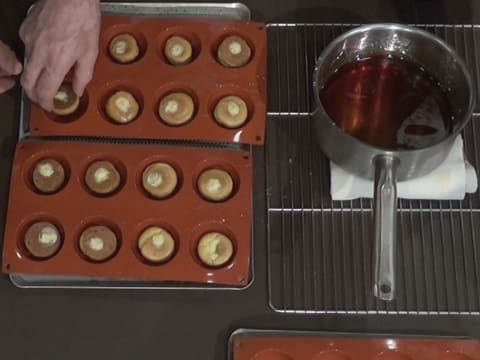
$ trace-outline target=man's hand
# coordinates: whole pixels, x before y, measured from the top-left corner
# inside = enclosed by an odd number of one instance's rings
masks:
[[[14,53],[7,45],[0,41],[0,94],[1,94],[7,91],[15,85],[15,81],[14,76],[19,75],[22,71],[22,66],[16,57]]]
[[[20,36],[24,43],[27,57],[27,62],[21,81],[25,91],[32,101],[36,102],[46,110],[51,111],[53,107],[53,98],[69,70],[74,66],[73,89],[78,96],[82,95],[87,84],[91,80],[94,66],[98,53],[98,42],[100,26],[100,6],[98,0],[39,0],[20,28]]]

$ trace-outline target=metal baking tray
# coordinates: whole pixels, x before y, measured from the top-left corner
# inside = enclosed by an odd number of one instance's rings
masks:
[[[126,15],[179,18],[202,18],[209,17],[219,19],[241,20],[246,21],[251,19],[250,9],[245,5],[239,2],[229,3],[155,3],[105,2],[101,4],[101,12],[107,14]],[[29,119],[30,117],[30,102],[22,90],[20,116],[18,138],[22,139],[30,135]],[[28,10],[30,12],[34,5]]]
[[[99,278],[95,278],[76,276],[55,276],[41,275],[13,274],[9,276],[14,285],[20,288],[46,288],[91,289],[116,289],[157,290],[159,289],[166,290],[244,290],[251,286],[253,282],[253,270],[252,273],[252,279],[246,286],[241,288],[235,287],[217,286],[188,283],[166,282],[158,283],[160,282],[125,279]]]
[[[398,339],[413,340],[427,340],[462,341],[471,341],[475,339],[467,336],[433,335],[412,335],[385,333],[367,333],[312,331],[300,330],[278,330],[241,328],[234,331],[230,336],[228,340],[228,360],[234,360],[234,350],[235,342],[244,339],[246,340],[256,338],[284,338],[284,337],[301,339],[312,338],[323,338],[354,339],[377,340],[394,341]],[[335,354],[339,354],[338,358],[334,356],[327,358],[336,359],[344,359],[343,354],[332,350]],[[394,359],[404,358],[400,352],[397,357],[393,356]],[[279,359],[292,359],[287,355],[283,355],[286,357],[279,357]],[[394,352],[386,355],[395,355],[398,353]]]
[[[244,290],[251,286],[254,280],[253,265],[254,261],[253,244],[250,261],[250,282],[243,287],[232,287],[185,283],[144,281],[140,280],[83,277],[15,274],[9,276],[12,283],[16,286],[22,288],[68,288],[73,289],[78,288],[101,289],[144,289],[207,290]],[[246,21],[250,20],[250,9],[242,3],[130,3],[126,2],[116,3],[105,2],[101,4],[102,13],[145,16],[189,18],[196,17],[211,17],[223,19],[242,20]],[[19,126],[19,140],[29,137],[30,102],[22,91],[21,108]],[[226,144],[221,144],[219,146],[232,147]],[[248,146],[251,152],[253,147]],[[254,159],[257,158],[253,151]]]
[[[473,337],[465,336],[441,335],[421,335],[385,333],[371,333],[349,332],[330,331],[300,330],[274,329],[262,329],[240,328],[233,331],[229,338],[228,343],[230,349],[233,344],[233,340],[237,339],[259,337],[297,337],[301,338],[310,337],[348,338],[363,338],[367,339],[376,338],[381,338],[388,339],[393,337],[398,338],[425,339],[439,339],[462,340],[471,340]]]
[[[211,17],[238,20],[250,20],[250,10],[246,5],[237,2],[233,3],[143,3],[136,3],[122,2],[114,3],[106,2],[101,4],[102,12],[107,13],[141,16],[170,17]]]

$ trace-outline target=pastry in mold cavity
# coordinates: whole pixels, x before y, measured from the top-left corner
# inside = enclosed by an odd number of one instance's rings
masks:
[[[158,263],[166,262],[173,256],[175,249],[175,242],[170,232],[160,227],[154,226],[145,230],[141,235],[138,242],[138,247],[141,254],[144,258],[151,262]]]
[[[41,193],[50,194],[54,193],[61,189],[64,184],[65,180],[65,170],[60,162],[52,158],[45,158],[36,163],[33,172],[32,179],[34,187]]]
[[[117,169],[111,162],[107,161],[96,161],[89,165],[85,175],[85,182],[88,188],[94,193],[100,195],[108,195],[113,193],[119,188],[121,181],[121,177]]]
[[[250,47],[244,39],[236,35],[232,35],[225,38],[220,44],[217,50],[217,56],[218,60],[223,66],[228,67],[236,68],[245,66],[250,61],[251,55],[251,51]]]
[[[139,47],[135,37],[129,34],[119,34],[113,38],[110,42],[109,47],[109,52],[113,59],[118,62],[123,64],[130,63],[134,61],[138,58],[139,54]]]
[[[90,260],[99,262],[104,261],[112,257],[115,253],[118,247],[118,240],[114,232],[106,226],[97,225],[89,227],[82,232],[79,242],[79,246],[82,253]]]
[[[190,63],[192,60],[192,47],[190,42],[184,37],[175,35],[169,38],[166,42],[164,50],[164,54],[170,64],[175,65],[184,65]]]
[[[70,84],[63,83],[60,87],[54,97],[53,102],[53,113],[61,116],[65,116],[73,114],[78,108],[80,103],[79,98],[72,88]]]
[[[176,171],[170,164],[162,162],[157,162],[148,166],[144,171],[142,175],[142,186],[153,198],[160,199],[166,198],[173,194],[177,186],[178,178]]]
[[[49,222],[36,222],[29,227],[25,234],[24,240],[24,244],[29,253],[36,258],[44,259],[53,256],[57,252],[61,245],[62,239],[59,231],[55,225]]]
[[[233,255],[233,245],[231,240],[225,235],[221,233],[217,232],[211,232],[203,235],[198,243],[197,252],[200,259],[205,265],[213,267],[219,267],[223,266],[230,261]]]
[[[214,112],[214,116],[216,121],[223,126],[229,128],[237,128],[245,124],[247,120],[248,116],[248,110],[246,102],[238,96],[227,96],[220,99],[220,100],[215,107]]]
[[[198,190],[203,197],[208,200],[218,202],[223,201],[229,198],[233,191],[233,182],[232,178],[228,172],[220,169],[209,169],[202,172],[199,177],[197,183]]]
[[[192,118],[194,114],[195,108],[194,103],[192,99],[188,94],[181,92],[175,92],[167,95],[160,101],[158,112],[160,117],[163,121],[169,125],[174,126],[178,126],[183,125],[189,122]]]
[[[139,112],[139,105],[137,101],[134,96],[130,93],[126,91],[117,91],[107,100],[106,107],[106,112],[110,119],[116,123],[121,124],[125,124],[130,122],[134,120],[137,116]]]

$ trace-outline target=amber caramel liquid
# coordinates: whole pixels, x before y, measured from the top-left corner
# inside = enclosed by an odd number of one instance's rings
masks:
[[[320,89],[320,99],[328,115],[343,131],[368,144],[390,150],[423,148],[443,140],[451,133],[453,120],[451,107],[446,94],[437,80],[418,65],[398,57],[389,55],[365,58],[345,65],[336,71],[327,81],[324,87]]]

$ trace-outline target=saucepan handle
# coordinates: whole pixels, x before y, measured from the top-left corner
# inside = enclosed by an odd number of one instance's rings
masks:
[[[382,300],[389,301],[394,300],[395,292],[395,272],[396,226],[397,195],[396,180],[396,172],[399,162],[398,158],[387,155],[376,157],[375,164],[374,213],[375,244],[374,285],[374,296]]]

